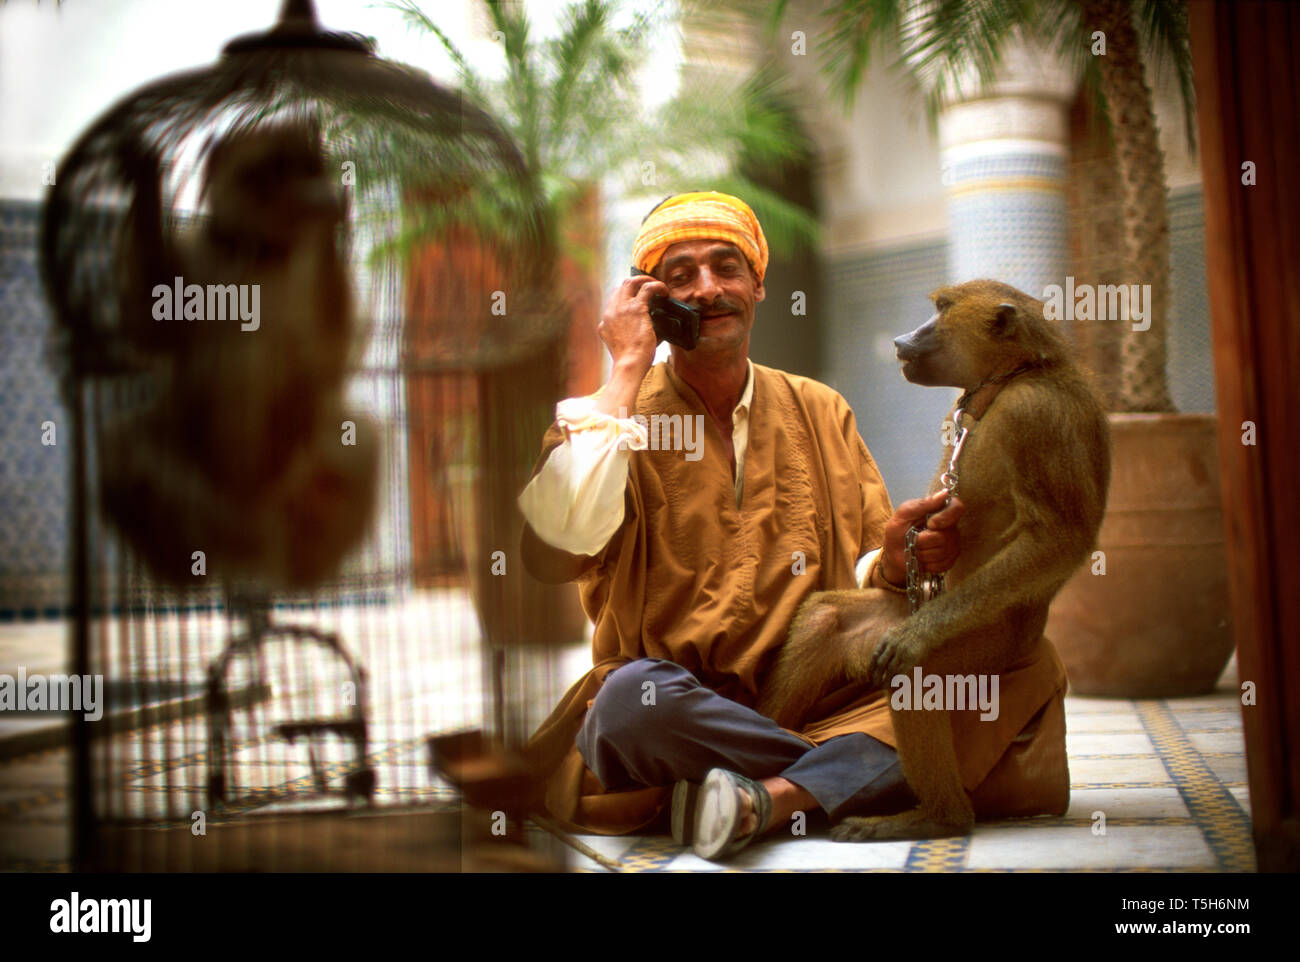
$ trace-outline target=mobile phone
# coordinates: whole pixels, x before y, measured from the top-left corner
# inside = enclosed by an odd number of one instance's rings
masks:
[[[699,337],[700,314],[696,309],[679,300],[661,295],[653,295],[650,300],[649,310],[653,327],[659,341],[667,341],[686,350],[692,350],[697,346]],[[633,266],[630,276],[650,276],[645,272]]]

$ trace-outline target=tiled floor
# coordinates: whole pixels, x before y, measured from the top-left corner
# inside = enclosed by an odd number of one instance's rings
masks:
[[[664,837],[582,837],[582,841],[629,871],[1115,871],[1246,872],[1254,870],[1241,722],[1234,667],[1230,664],[1216,693],[1202,698],[1142,701],[1067,698],[1067,740],[1073,789],[1071,807],[1064,817],[980,823],[969,838],[942,841],[840,844],[816,830],[807,837],[768,836],[725,864],[704,862]],[[424,735],[474,723],[483,704],[477,666],[448,669],[450,650],[436,642],[396,648],[382,643],[383,630],[351,621],[347,611],[323,618],[354,638],[374,681],[370,758],[379,775],[379,803],[450,801],[451,790],[428,773]],[[161,725],[114,740],[112,805],[123,813],[175,820],[202,803],[206,782],[206,732],[199,718]],[[0,871],[66,870],[68,855],[67,749],[58,748],[7,758],[0,751]],[[283,797],[286,782],[305,783],[302,752],[256,737],[236,755],[245,785],[260,786],[242,809]],[[50,672],[60,667],[63,625],[0,625],[0,673],[20,664]],[[373,611],[354,616],[377,618],[392,632],[419,638],[455,607],[445,598],[418,598],[395,611]],[[550,684],[536,711],[543,712],[583,669],[584,649],[575,649],[552,661]],[[337,765],[348,758],[343,745],[324,752],[322,763]],[[575,852],[571,864],[578,871],[606,870]],[[156,658],[177,667],[163,645]]]
[[[1071,806],[1064,817],[981,822],[969,838],[937,841],[841,844],[823,834],[801,838],[772,835],[750,846],[727,864],[706,863],[662,837],[582,838],[584,842],[605,856],[621,861],[627,871],[855,871],[1248,872],[1255,871],[1239,699],[1233,660],[1214,694],[1197,698],[1137,701],[1066,697],[1067,738],[1072,786]],[[604,871],[592,860],[577,856],[574,865],[581,871]]]

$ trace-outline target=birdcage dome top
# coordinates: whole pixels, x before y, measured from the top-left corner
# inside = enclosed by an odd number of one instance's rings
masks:
[[[550,256],[548,243],[534,217],[527,175],[518,149],[491,116],[419,70],[375,56],[372,42],[360,35],[322,30],[309,0],[285,0],[279,22],[269,30],[234,38],[212,65],[159,78],[124,97],[89,126],[59,164],[47,202],[42,239],[42,271],[59,325],[54,354],[69,375],[107,375],[137,371],[148,362],[148,350],[124,335],[120,286],[124,246],[141,211],[156,218],[165,245],[205,218],[204,167],[216,144],[241,131],[280,124],[308,125],[316,133],[348,203],[347,232],[359,274],[378,257],[407,258],[421,247],[469,234],[498,261],[507,264],[521,294],[509,316],[421,318],[424,327],[440,332],[426,344],[426,362],[477,368],[507,360],[556,335],[558,320],[530,304],[540,303]],[[406,323],[409,304],[399,303],[366,318],[367,323],[395,327]]]

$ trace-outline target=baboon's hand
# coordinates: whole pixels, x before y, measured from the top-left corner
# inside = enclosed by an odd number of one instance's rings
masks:
[[[915,629],[912,619],[889,630],[874,651],[868,667],[868,678],[875,687],[889,687],[891,679],[896,675],[910,673],[928,652],[928,646],[923,635]]]

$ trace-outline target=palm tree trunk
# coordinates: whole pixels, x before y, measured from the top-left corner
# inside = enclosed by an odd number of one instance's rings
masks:
[[[1169,239],[1164,168],[1151,101],[1151,94],[1144,80],[1138,37],[1129,0],[1080,0],[1085,35],[1091,37],[1099,30],[1105,35],[1106,51],[1099,61],[1100,82],[1113,134],[1123,208],[1125,259],[1136,283],[1149,286],[1149,330],[1136,331],[1126,323],[1122,336],[1119,409],[1132,412],[1172,412],[1166,376],[1166,338],[1169,297]]]

